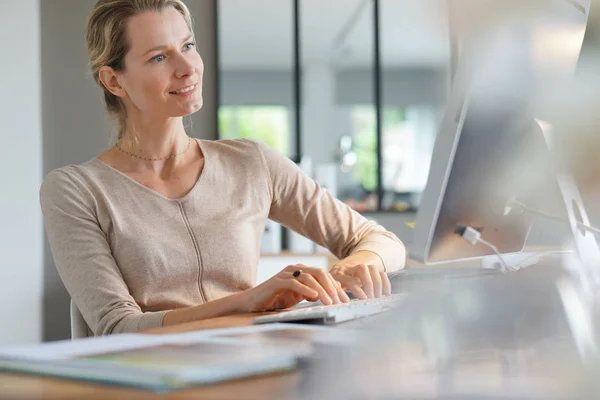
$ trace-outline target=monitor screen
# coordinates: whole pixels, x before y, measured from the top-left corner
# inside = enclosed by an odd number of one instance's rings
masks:
[[[549,170],[547,150],[537,119],[548,120],[551,116],[542,115],[538,106],[546,96],[556,92],[561,85],[567,85],[574,72],[585,32],[589,4],[563,0],[549,0],[540,8],[528,13],[526,18],[520,18],[500,24],[490,31],[484,41],[473,47],[479,53],[461,58],[455,78],[455,82],[440,129],[434,150],[429,178],[417,217],[413,241],[410,251],[412,257],[431,263],[485,256],[494,252],[485,246],[472,246],[454,233],[459,224],[468,225],[480,231],[483,239],[493,244],[503,253],[518,252],[524,247],[530,228],[530,217],[505,212],[508,201],[515,197],[534,205],[541,196],[549,195],[548,188],[556,189],[556,197],[561,198],[552,176],[546,174]]]

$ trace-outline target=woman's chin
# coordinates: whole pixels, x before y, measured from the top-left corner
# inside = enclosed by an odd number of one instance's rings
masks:
[[[174,116],[180,117],[184,117],[193,114],[201,109],[203,104],[201,100],[194,103],[188,105],[184,107],[180,107],[177,111]]]

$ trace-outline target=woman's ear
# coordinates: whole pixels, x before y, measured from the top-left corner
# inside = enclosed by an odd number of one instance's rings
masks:
[[[118,75],[116,71],[112,68],[108,66],[104,66],[100,68],[99,75],[99,79],[109,92],[118,97],[125,97],[127,93],[120,83]]]

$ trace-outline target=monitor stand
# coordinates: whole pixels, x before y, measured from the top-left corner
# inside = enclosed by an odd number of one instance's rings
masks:
[[[506,253],[501,255],[502,259],[510,270],[516,270],[535,265],[540,261],[540,253],[534,252],[516,252],[512,253]],[[493,269],[505,272],[504,267],[497,254],[486,256],[481,258],[481,267],[484,269]]]

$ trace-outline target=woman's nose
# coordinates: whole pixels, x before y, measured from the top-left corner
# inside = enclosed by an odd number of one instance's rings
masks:
[[[190,76],[194,74],[195,68],[194,64],[189,60],[187,59],[185,55],[179,55],[176,67],[176,75],[178,78],[182,78],[188,76]]]

